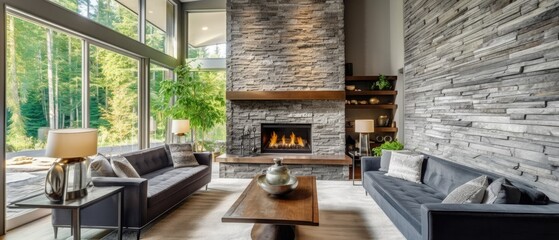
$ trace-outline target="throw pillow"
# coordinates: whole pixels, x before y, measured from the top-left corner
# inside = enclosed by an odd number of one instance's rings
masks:
[[[116,177],[116,175],[113,170],[109,161],[105,156],[99,153],[96,156],[92,158],[90,163],[91,175],[94,177]]]
[[[126,158],[122,156],[115,156],[111,157],[111,165],[115,173],[118,177],[125,178],[140,178],[139,174],[137,172],[134,168]]]
[[[387,172],[389,167],[391,155],[392,155],[392,152],[408,153],[412,153],[408,150],[384,150],[383,148],[382,152],[379,171],[383,171]]]
[[[174,168],[187,167],[198,166],[199,164],[195,157],[193,153],[191,144],[169,144],[169,149]]]
[[[397,152],[392,152],[391,155],[388,171],[385,175],[406,180],[417,183],[421,183],[421,173],[424,156],[416,154],[409,154]]]
[[[487,188],[482,203],[489,204],[518,204],[520,200],[520,196],[521,194],[519,189],[515,187],[505,178],[501,177],[501,178],[497,179],[490,184]]]
[[[442,202],[443,203],[457,204],[472,203],[481,203],[485,194],[485,191],[488,186],[488,177],[484,175],[469,181],[453,190]]]

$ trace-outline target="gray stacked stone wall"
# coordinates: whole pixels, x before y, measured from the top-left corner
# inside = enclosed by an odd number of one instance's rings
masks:
[[[227,69],[227,91],[299,91],[344,90],[344,63],[343,0],[297,0],[265,1],[227,0],[227,36],[228,40]],[[240,154],[240,137],[246,127],[257,128],[257,140],[259,144],[261,123],[312,123],[312,140],[313,154],[344,154],[345,138],[344,140],[345,129],[344,125],[345,111],[344,101],[324,101],[320,100],[302,101],[227,101],[227,154]]]
[[[405,114],[404,131],[406,146],[467,165],[504,175],[515,180],[527,182],[550,195],[555,201],[559,199],[559,0],[499,0],[495,1],[475,0],[448,1],[444,0],[406,0],[404,9],[405,23]]]
[[[349,165],[286,165],[294,176],[316,176],[318,180],[349,180]],[[219,174],[221,178],[252,178],[258,174],[262,173],[273,164],[257,164],[235,163],[220,163],[220,167]]]

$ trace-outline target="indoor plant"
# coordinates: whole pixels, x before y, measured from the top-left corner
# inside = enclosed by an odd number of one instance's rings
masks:
[[[168,105],[163,109],[163,113],[170,119],[189,119],[192,128],[201,132],[202,137],[201,141],[204,141],[204,133],[212,128],[217,124],[225,121],[225,92],[223,84],[213,79],[206,79],[202,78],[198,68],[193,68],[188,62],[177,67],[174,71],[176,75],[176,80],[168,79],[161,82],[161,86],[159,92],[166,102],[173,103]]]
[[[377,81],[371,86],[371,89],[373,89],[376,87],[380,90],[389,89],[392,87],[390,83],[384,75],[380,74]]]
[[[373,148],[374,155],[377,156],[381,156],[382,154],[382,150],[402,150],[404,147],[404,145],[397,140],[393,140],[395,141],[385,142],[383,144],[378,147]]]

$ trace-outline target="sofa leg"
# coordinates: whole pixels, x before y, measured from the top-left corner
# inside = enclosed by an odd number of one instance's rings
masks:
[[[208,188],[208,184],[205,185],[205,189],[207,192]]]
[[[141,229],[140,229],[136,231],[136,239],[139,240],[140,240],[140,237]]]
[[[53,225],[54,234],[54,238],[57,239],[58,229],[58,227],[54,226]]]
[[[73,232],[73,227],[70,227],[70,232],[71,230],[70,234],[72,237],[74,233]]]
[[[368,192],[366,191],[365,190],[365,195],[368,196]]]

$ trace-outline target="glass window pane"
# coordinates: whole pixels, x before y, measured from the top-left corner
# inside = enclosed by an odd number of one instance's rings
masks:
[[[51,0],[51,1],[94,21],[134,39],[138,40],[138,20],[139,0]]]
[[[226,16],[225,12],[206,12],[202,13],[188,13],[188,58],[226,58]]]
[[[216,152],[215,156],[219,155],[216,153],[225,153],[226,127],[226,122],[216,124],[213,128],[209,130],[204,132],[198,131],[196,133],[196,139],[203,140],[202,145],[204,151],[209,151]],[[200,71],[198,75],[201,79],[208,82],[219,90],[221,96],[225,96],[226,75],[226,71]],[[225,108],[223,108],[223,112],[225,112]]]
[[[168,54],[174,56],[174,46],[175,38],[174,40],[175,10],[175,5],[167,0],[150,0],[146,2],[146,44],[151,47]]]
[[[82,65],[82,49],[81,40],[8,14],[6,26],[7,30],[6,41],[6,98],[7,102],[6,111],[6,160],[7,203],[26,197],[43,192],[46,171],[55,159],[44,157],[46,138],[49,129],[82,127],[82,81],[81,77]],[[29,210],[7,208],[7,218],[11,219],[27,212]]]
[[[164,144],[166,141],[167,124],[167,120],[162,110],[170,103],[165,101],[159,93],[160,89],[160,85],[161,81],[173,78],[173,72],[170,70],[156,64],[150,64],[150,88],[149,92],[150,96],[150,125],[149,123],[150,131],[150,147],[158,146]]]
[[[95,46],[90,46],[90,127],[99,129],[99,152],[110,155],[133,151],[139,149],[138,140],[138,69],[139,61],[118,53]]]

